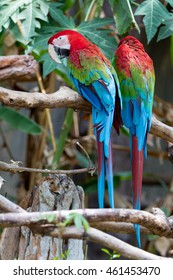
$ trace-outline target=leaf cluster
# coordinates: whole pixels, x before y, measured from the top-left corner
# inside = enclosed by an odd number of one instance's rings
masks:
[[[137,16],[142,15],[144,16],[143,21],[145,28],[147,36],[148,43],[150,42],[157,32],[158,32],[157,38],[157,42],[168,37],[172,35],[173,33],[173,2],[172,0],[168,0],[164,1],[167,2],[171,8],[171,11],[168,10],[168,4],[167,6],[163,5],[162,1],[156,0],[145,0],[139,6],[135,12],[136,17]]]

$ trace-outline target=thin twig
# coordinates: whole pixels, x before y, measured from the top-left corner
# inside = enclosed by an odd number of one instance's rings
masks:
[[[88,160],[89,165],[88,166],[89,171],[90,170],[91,175],[92,177],[94,173],[96,169],[97,168],[93,167],[93,165],[89,156],[89,155],[84,147],[77,141],[76,144],[82,149],[86,156]]]
[[[91,173],[95,172],[95,168],[93,167],[83,168],[79,169],[67,170],[59,170],[41,169],[32,168],[22,167],[20,166],[16,163],[7,163],[0,161],[0,170],[2,171],[14,173],[21,172],[33,172],[37,173],[52,174],[73,174],[84,173],[86,172]]]
[[[6,139],[6,135],[5,137],[2,127],[1,129],[1,124],[0,126],[0,132],[3,142],[3,146],[5,147],[10,158],[10,159],[14,159],[14,157],[10,148]]]

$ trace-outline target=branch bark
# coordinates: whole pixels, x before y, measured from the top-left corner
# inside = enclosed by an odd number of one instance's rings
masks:
[[[71,226],[63,229],[58,229],[57,227],[49,231],[45,230],[45,232],[42,227],[41,235],[42,234],[50,234],[50,236],[55,237],[60,237],[60,236],[65,239],[73,238],[74,239],[86,239],[101,245],[102,246],[116,251],[127,258],[131,259],[148,260],[157,260],[161,259],[168,260],[168,258],[161,257],[147,252],[141,249],[135,247],[124,242],[117,238],[99,230],[95,228],[91,227],[86,231],[82,228],[78,230],[75,226]]]
[[[34,78],[36,78],[36,74],[35,72],[38,67],[38,63],[37,62],[32,56],[28,55],[12,55],[10,56],[0,56],[0,81],[15,79],[26,80],[31,80]]]
[[[41,169],[31,168],[23,167],[18,165],[17,162],[7,163],[0,161],[0,170],[2,171],[14,173],[14,174],[18,172],[32,172],[46,174],[77,174],[86,172],[91,173],[92,176],[95,171],[95,167],[91,166],[90,166],[87,168],[76,169],[70,170],[57,170]]]
[[[67,87],[63,86],[57,91],[53,93],[49,94],[45,94],[38,92],[30,92],[16,91],[0,87],[0,101],[4,103],[6,105],[16,107],[33,108],[37,107],[42,108],[62,108],[69,107],[80,110],[87,111],[91,111],[91,105],[81,97],[78,93],[71,89]]]
[[[63,86],[57,91],[53,93],[49,94],[43,94],[39,92],[29,92],[15,91],[0,87],[0,101],[4,104],[13,107],[19,107],[32,108],[36,107],[43,108],[59,108],[70,107],[76,110],[80,110],[88,112],[92,111],[91,110],[91,105],[85,100],[75,91],[67,87]],[[150,133],[162,138],[167,141],[173,143],[173,128],[161,122],[154,117],[152,119],[152,124],[151,128]]]
[[[46,212],[28,213],[20,207],[16,208],[15,204],[11,202],[4,197],[0,196],[0,208],[3,208],[6,212],[11,211],[14,213],[2,214],[0,216],[0,225],[2,225],[1,221],[4,220],[5,224],[8,220],[8,226],[12,226],[9,222],[9,217],[14,218],[15,221],[18,220],[20,225],[24,225],[26,224],[32,229],[33,233],[39,234],[39,233],[43,236],[47,235],[53,238],[74,239],[86,239],[118,252],[123,256],[127,257],[131,259],[139,259],[143,260],[145,259],[152,260],[167,259],[144,251],[140,249],[130,245],[122,241],[117,238],[112,236],[93,227],[94,226],[101,226],[101,228],[107,227],[107,230],[111,229],[110,226],[111,225],[116,228],[120,227],[127,227],[132,229],[132,225],[124,223],[114,223],[107,221],[110,220],[127,220],[131,219],[134,220],[133,211],[135,216],[136,216],[135,210],[129,210],[117,209],[119,211],[114,211],[115,209],[90,209],[67,211],[56,211]],[[58,226],[56,221],[63,221],[71,212],[82,213],[91,223],[91,227],[86,231],[82,228],[78,229],[74,226],[66,227]],[[160,219],[164,220],[162,212],[158,214],[158,209],[156,212],[159,216],[158,218],[163,217]],[[148,222],[146,218],[150,216],[145,216],[145,222],[148,227]],[[155,219],[155,215],[149,214],[153,216],[152,219]],[[149,230],[144,228],[145,232]],[[115,218],[113,214],[117,214]],[[137,212],[143,212],[142,210]],[[21,215],[17,214],[21,212]],[[104,218],[106,221],[103,222]],[[14,224],[16,225],[16,221]],[[40,221],[42,224],[41,226]],[[162,223],[163,226],[163,220]]]
[[[148,228],[152,233],[157,235],[166,237],[173,238],[173,232],[172,228],[173,228],[172,222],[169,221],[161,210],[153,207],[153,214],[148,212],[130,209],[81,209],[70,211],[65,210],[59,211],[46,211],[39,213],[40,212],[24,213],[15,213],[0,214],[0,226],[5,227],[21,226],[22,225],[31,226],[38,225],[53,224],[57,224],[65,220],[70,213],[77,213],[83,215],[87,219],[89,223],[93,223],[106,221],[113,222],[111,221],[118,222],[125,222],[129,223],[138,224]],[[51,223],[50,220],[50,216],[51,218]]]

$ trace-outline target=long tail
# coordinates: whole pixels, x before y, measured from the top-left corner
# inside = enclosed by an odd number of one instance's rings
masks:
[[[131,156],[132,166],[132,176],[133,194],[133,205],[134,209],[140,210],[141,206],[142,185],[143,169],[143,165],[144,153],[143,149],[140,151],[139,152],[138,145],[138,139],[137,137],[133,135],[132,138],[132,152]],[[138,245],[140,248],[141,246],[140,227],[140,225],[135,224],[134,226],[135,228]]]
[[[104,150],[104,146],[103,142],[101,142],[97,140],[98,154],[98,196],[99,208],[104,208],[104,201],[105,183],[105,161]],[[97,138],[98,140],[98,137]]]
[[[105,155],[104,146],[104,142],[102,142],[98,141],[99,137],[99,131],[97,136],[98,155],[98,194],[99,208],[104,208],[104,203],[105,183],[105,176],[106,176],[108,184],[108,193],[110,205],[113,209],[114,207],[114,192],[113,179],[112,160],[112,152],[111,141],[110,139],[109,146],[109,155],[108,159]]]
[[[105,160],[106,164],[106,175],[108,186],[108,191],[109,201],[111,208],[114,208],[114,190],[113,175],[112,158],[112,147],[111,140],[110,138],[109,145],[109,155],[108,159]]]

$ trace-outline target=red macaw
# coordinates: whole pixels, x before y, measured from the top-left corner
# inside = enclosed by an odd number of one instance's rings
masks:
[[[137,39],[132,36],[127,36],[120,41],[114,57],[113,64],[119,79],[122,98],[122,120],[125,126],[129,128],[130,136],[130,144],[132,168],[133,201],[134,208],[139,210],[141,206],[142,180],[143,172],[143,158],[147,156],[147,135],[151,127],[152,109],[154,91],[155,81],[155,74],[152,60],[145,51],[143,46]],[[141,247],[140,234],[140,226],[135,224],[135,228],[139,247]]]
[[[121,97],[118,79],[115,71],[106,57],[101,52],[99,48],[84,37],[84,36],[77,32],[72,30],[65,30],[57,33],[50,38],[48,42],[48,52],[53,60],[59,63],[61,59],[66,57],[68,62],[67,66],[71,80],[79,93],[92,104],[92,116],[95,136],[96,136],[98,151],[98,195],[99,207],[104,208],[105,174],[108,182],[108,191],[110,206],[114,208],[114,202],[112,160],[111,135],[111,129],[113,123],[118,133],[121,125],[121,118],[120,114],[121,104]]]

